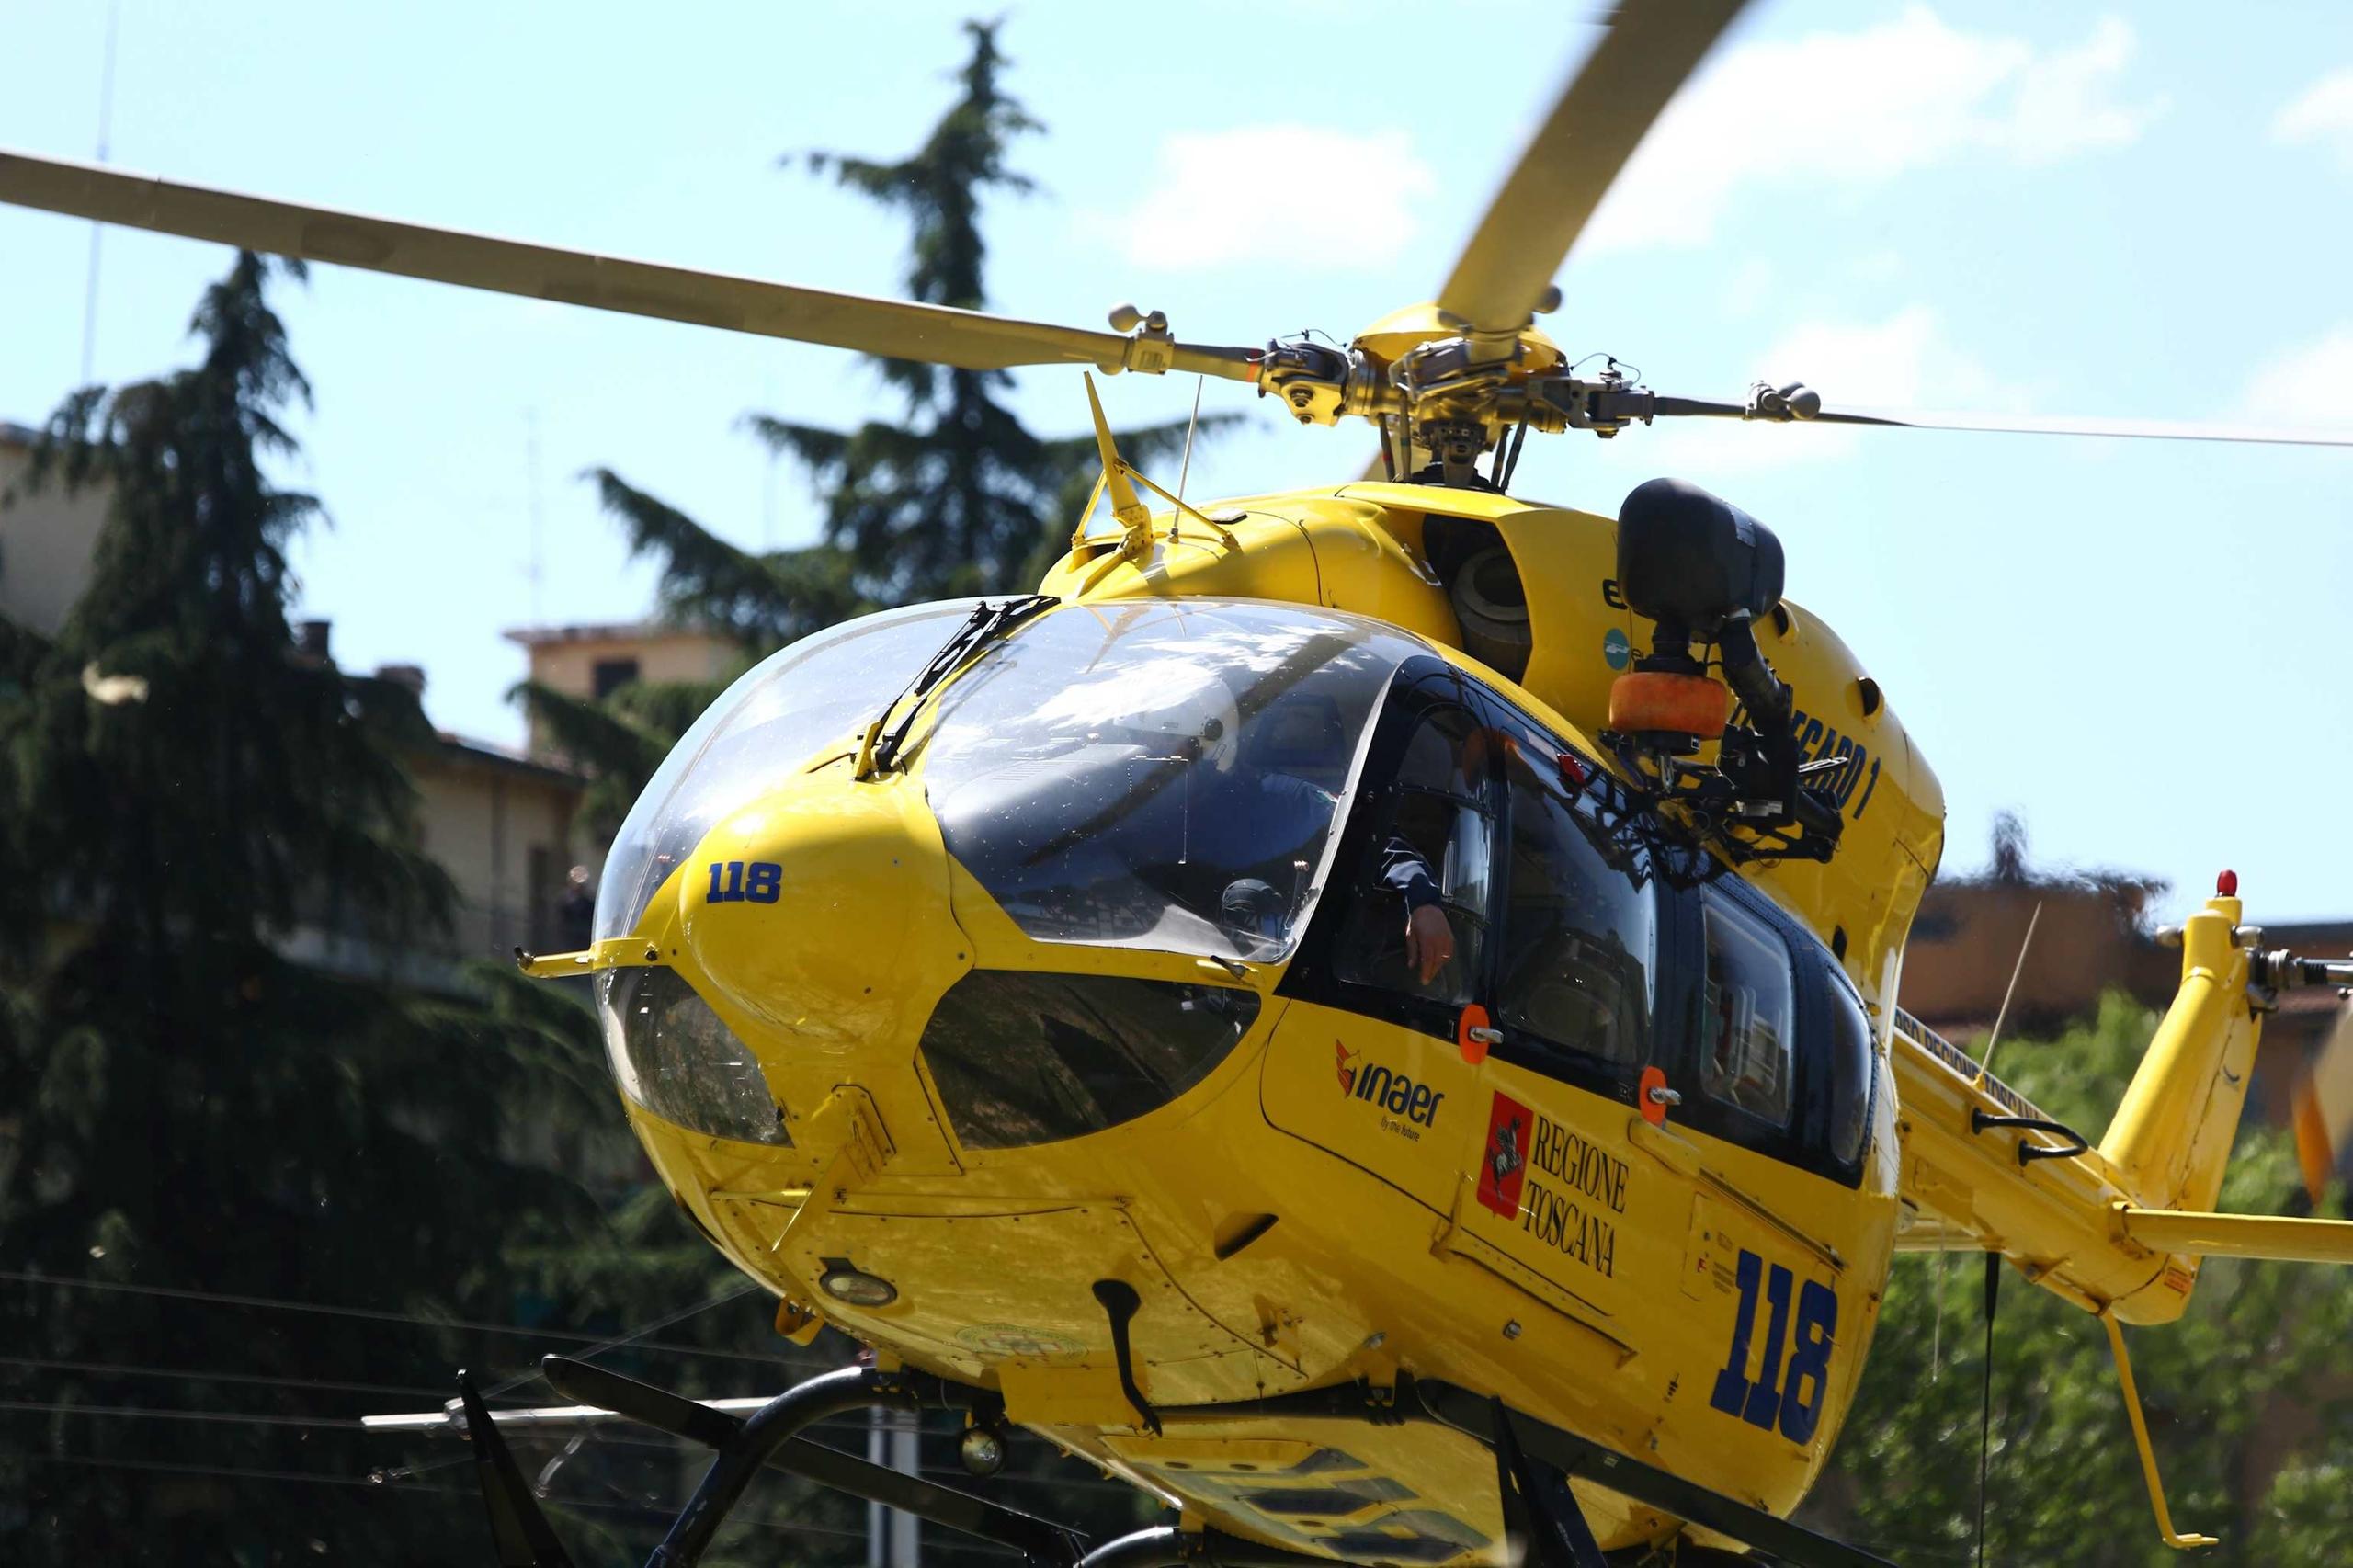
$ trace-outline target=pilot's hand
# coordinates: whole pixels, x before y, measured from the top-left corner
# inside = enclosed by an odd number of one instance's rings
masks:
[[[1407,967],[1417,973],[1421,984],[1430,983],[1454,955],[1455,944],[1449,923],[1441,906],[1431,903],[1413,909],[1408,915],[1404,941]]]

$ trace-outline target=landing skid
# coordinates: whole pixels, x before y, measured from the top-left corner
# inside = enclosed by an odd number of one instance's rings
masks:
[[[1577,1554],[1577,1537],[1592,1540],[1564,1482],[1580,1478],[1686,1521],[1704,1527],[1790,1568],[1895,1568],[1887,1560],[1720,1494],[1567,1431],[1529,1418],[1491,1398],[1451,1384],[1400,1373],[1393,1391],[1358,1384],[1316,1390],[1199,1410],[1200,1416],[1217,1420],[1252,1413],[1324,1419],[1358,1419],[1383,1425],[1415,1419],[1449,1427],[1496,1449],[1508,1528],[1515,1495],[1534,1513],[1551,1497],[1568,1504],[1546,1523],[1558,1528],[1561,1543],[1551,1560],[1534,1553],[1551,1543],[1538,1528],[1529,1560],[1550,1568],[1583,1568],[1587,1559]],[[1189,1412],[1163,1409],[1164,1417],[1173,1420]]]
[[[863,1408],[947,1409],[996,1417],[995,1400],[983,1391],[911,1370],[859,1366],[823,1374],[787,1390],[745,1419],[586,1363],[551,1355],[541,1365],[550,1382],[565,1397],[714,1449],[715,1461],[650,1559],[647,1568],[692,1568],[760,1468],[777,1469],[1019,1552],[1030,1568],[1149,1568],[1201,1562],[1226,1568],[1308,1568],[1331,1562],[1208,1530],[1148,1529],[1096,1545],[1074,1529],[961,1490],[868,1462],[801,1436],[817,1421]],[[1390,1425],[1412,1419],[1447,1426],[1485,1444],[1495,1452],[1506,1528],[1529,1568],[1608,1568],[1566,1481],[1576,1476],[1742,1542],[1792,1568],[1893,1568],[1883,1559],[1802,1528],[1449,1384],[1400,1376],[1394,1391],[1356,1384],[1221,1405],[1158,1408],[1167,1425],[1267,1415]],[[501,1568],[574,1568],[468,1376],[460,1374],[460,1399]]]

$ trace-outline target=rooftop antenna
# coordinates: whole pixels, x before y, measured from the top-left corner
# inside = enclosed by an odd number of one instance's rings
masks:
[[[103,165],[110,158],[110,132],[119,9],[119,0],[109,0],[102,64],[99,121],[95,161]],[[80,385],[89,386],[94,381],[95,332],[100,274],[100,252],[104,225],[95,222],[91,226],[80,379]]]
[[[542,600],[543,559],[542,551],[543,516],[541,495],[539,411],[534,406],[527,411],[527,475],[529,555],[525,573],[529,587],[529,609],[530,624],[535,628],[542,625]]]

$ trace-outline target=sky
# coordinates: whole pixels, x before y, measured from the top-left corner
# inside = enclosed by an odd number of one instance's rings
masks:
[[[1559,276],[1566,303],[1543,324],[1572,355],[1612,353],[1666,393],[1737,399],[1753,379],[1804,380],[1836,403],[2353,427],[2353,8],[2322,0],[2241,8],[1758,0],[1665,113]],[[1531,442],[1516,491],[1606,513],[1643,479],[1677,473],[1736,501],[1781,536],[1790,597],[1830,621],[1870,669],[1946,789],[1951,872],[1983,867],[1995,812],[2024,817],[2033,862],[2164,876],[2175,912],[2234,867],[2256,920],[2353,914],[2353,853],[2336,818],[2353,774],[2346,633],[2353,585],[2353,451],[1961,434],[1694,425]],[[905,227],[787,160],[813,147],[903,156],[950,100],[967,5],[692,6],[415,3],[393,8],[121,0],[109,155],[122,166],[324,205],[861,292],[900,291]],[[1339,337],[1434,292],[1528,133],[1598,35],[1591,6],[1206,0],[1155,9],[1026,1],[1006,9],[1006,85],[1044,126],[1014,156],[1040,190],[988,208],[992,307],[1093,327],[1120,300],[1167,312],[1180,338],[1246,345],[1313,326]],[[303,614],[328,618],[344,664],[421,663],[438,724],[491,741],[519,741],[511,626],[641,617],[653,585],[580,475],[603,464],[747,547],[807,542],[817,522],[806,482],[742,431],[747,411],[835,424],[894,412],[872,369],[843,353],[322,267],[278,301],[317,395],[290,480],[321,495],[335,522],[296,550]],[[89,225],[0,208],[0,417],[35,425],[82,377]],[[0,0],[0,146],[86,159],[98,143],[106,4]],[[117,383],[184,362],[188,314],[225,250],[114,230],[103,237],[92,376]],[[1193,498],[1346,480],[1373,450],[1367,427],[1298,428],[1240,384],[1217,382],[1202,408],[1245,414],[1243,430],[1195,454]],[[1084,427],[1076,370],[1020,371],[1014,403],[1042,432]],[[1126,375],[1103,385],[1115,421],[1182,418],[1195,384]]]

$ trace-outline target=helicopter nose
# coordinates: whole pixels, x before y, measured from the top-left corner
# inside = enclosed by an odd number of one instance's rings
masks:
[[[947,851],[921,790],[898,778],[877,783],[849,781],[837,769],[797,782],[725,820],[707,835],[682,872],[680,914],[686,943],[709,983],[748,1014],[820,1050],[839,1053],[904,1040],[910,1051],[935,1001],[968,966],[969,946],[949,908]]]

